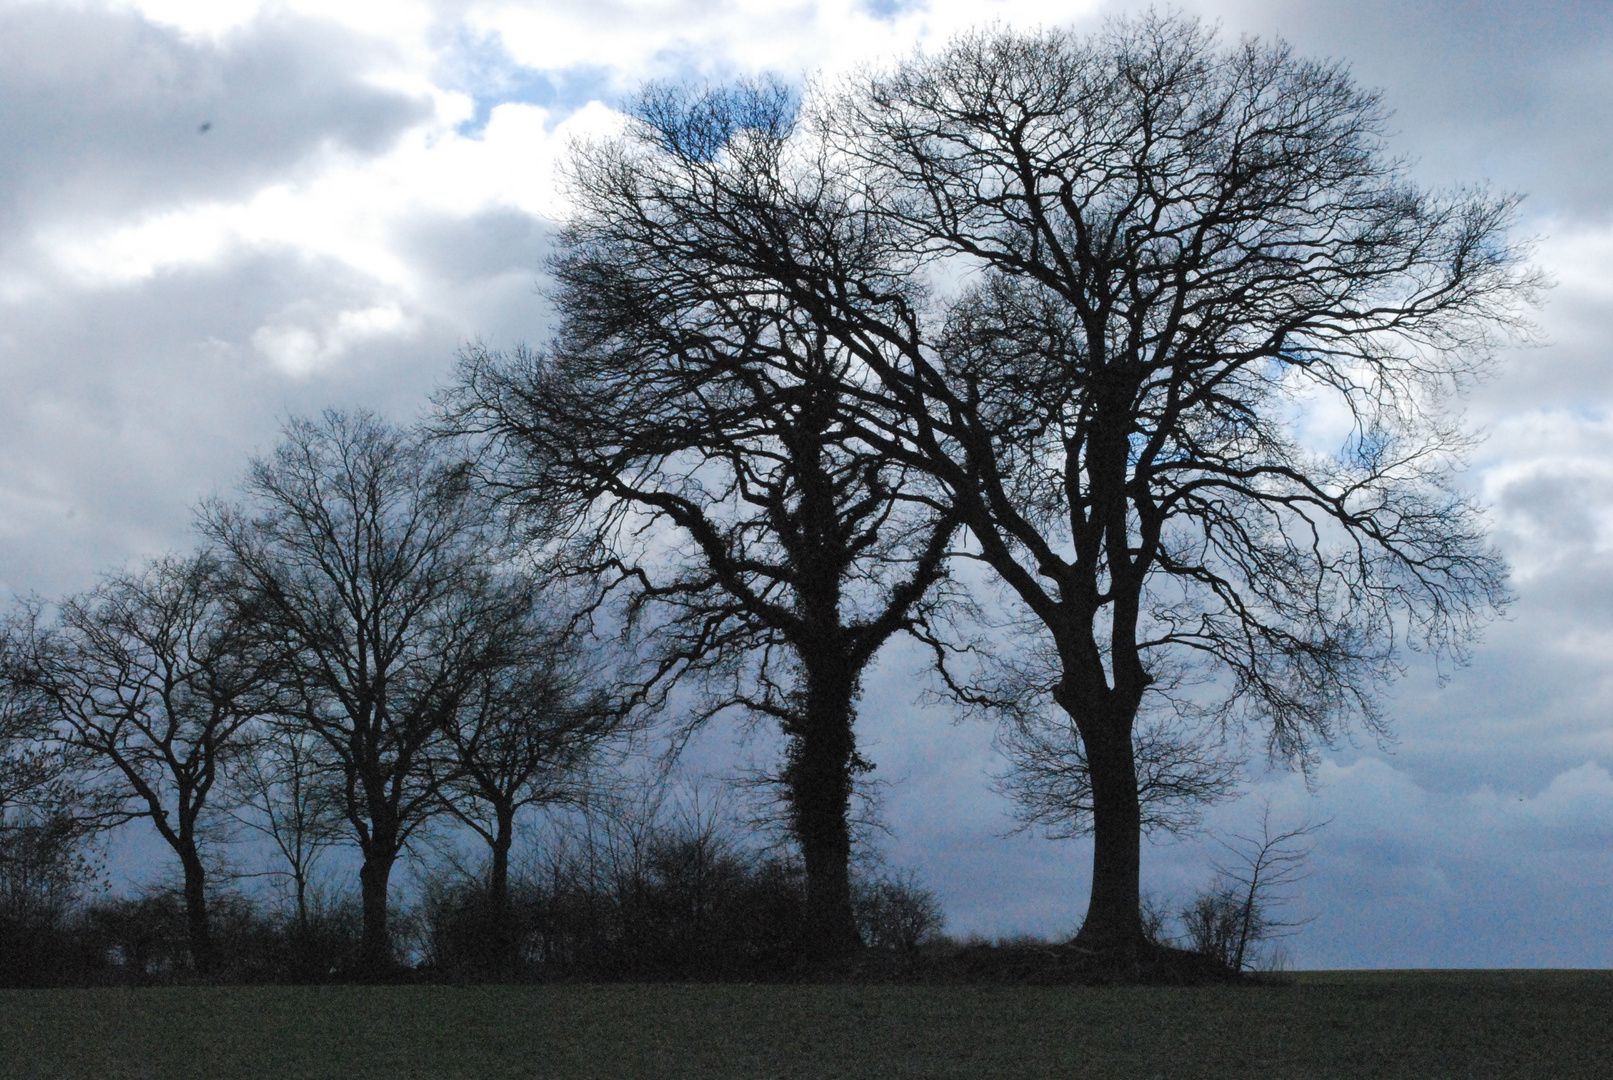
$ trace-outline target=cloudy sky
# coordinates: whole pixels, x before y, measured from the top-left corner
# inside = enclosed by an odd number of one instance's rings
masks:
[[[611,124],[611,110],[643,80],[775,72],[790,80],[905,55],[977,23],[1086,25],[1135,5],[1058,0],[551,0],[130,0],[122,3],[0,0],[0,589],[52,595],[90,585],[99,570],[187,543],[189,506],[228,485],[287,415],[338,403],[413,417],[468,339],[503,345],[542,338],[547,315],[534,287],[558,204],[553,169],[570,136]],[[1206,0],[1181,6],[1220,23],[1225,36],[1281,34],[1303,53],[1341,58],[1394,109],[1395,147],[1430,186],[1483,182],[1527,192],[1523,224],[1555,286],[1538,316],[1543,344],[1507,353],[1496,377],[1466,401],[1468,420],[1488,436],[1465,481],[1489,505],[1497,540],[1512,562],[1517,605],[1446,687],[1414,667],[1390,703],[1398,741],[1345,744],[1323,762],[1311,791],[1287,774],[1260,778],[1249,797],[1212,815],[1213,827],[1237,832],[1267,799],[1281,821],[1326,820],[1297,912],[1315,920],[1289,946],[1299,966],[1607,966],[1613,963],[1613,265],[1613,7],[1597,2]],[[1087,851],[1079,844],[1009,836],[1004,803],[989,791],[990,733],[911,700],[916,658],[897,649],[883,659],[863,705],[863,735],[884,779],[888,858],[918,868],[945,899],[953,931],[1058,933],[1076,926],[1085,903]],[[1211,844],[1204,839],[1150,847],[1144,861],[1151,888],[1181,899],[1204,877]]]

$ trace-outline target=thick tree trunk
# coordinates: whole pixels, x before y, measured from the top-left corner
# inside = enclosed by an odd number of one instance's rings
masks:
[[[373,978],[386,974],[394,965],[388,918],[388,893],[390,872],[396,860],[396,852],[383,849],[372,849],[366,856],[360,870],[362,917],[362,933],[359,962],[361,971],[365,976]]]
[[[1136,955],[1146,947],[1140,911],[1140,867],[1141,819],[1134,749],[1131,736],[1132,716],[1110,716],[1078,724],[1089,762],[1093,799],[1094,848],[1091,893],[1086,916],[1075,940],[1082,947],[1106,953]]]
[[[809,674],[804,715],[793,737],[787,769],[787,791],[795,834],[801,847],[806,874],[806,907],[804,940],[808,959],[831,960],[851,952],[860,944],[851,901],[849,865],[851,842],[848,818],[855,748],[853,696],[856,683],[851,678]]]
[[[189,945],[194,968],[200,975],[212,974],[215,965],[214,944],[211,936],[209,915],[207,905],[205,871],[202,861],[194,846],[180,852],[183,874],[183,896],[186,913]]]

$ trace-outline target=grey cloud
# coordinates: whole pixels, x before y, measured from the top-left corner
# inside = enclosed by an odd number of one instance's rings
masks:
[[[1511,481],[1501,490],[1497,509],[1514,529],[1526,530],[1556,557],[1583,557],[1600,536],[1595,510],[1613,501],[1613,478],[1549,469],[1540,469],[1527,476]]]
[[[159,275],[131,285],[92,291],[57,289],[28,301],[0,306],[0,591],[58,592],[82,587],[98,572],[131,557],[189,544],[190,505],[204,495],[229,488],[253,451],[271,446],[282,417],[335,405],[371,407],[404,421],[421,413],[431,391],[446,379],[457,346],[476,333],[506,334],[542,316],[532,289],[533,273],[512,268],[520,257],[509,250],[484,262],[472,255],[478,243],[474,221],[456,246],[450,226],[440,225],[434,243],[460,251],[460,266],[441,265],[431,307],[405,308],[403,331],[356,338],[302,376],[277,368],[259,346],[263,326],[291,325],[317,335],[341,313],[392,301],[376,283],[340,264],[311,262],[286,254],[242,253],[220,265]]]
[[[1606,815],[1613,802],[1613,783],[1605,770],[1584,764],[1562,772],[1539,792],[1481,790],[1444,797],[1424,790],[1391,765],[1370,759],[1334,773],[1314,809],[1334,816],[1317,847],[1306,901],[1318,921],[1299,943],[1307,960],[1322,965],[1376,964],[1386,966],[1533,965],[1606,966],[1613,953],[1603,935],[1585,933],[1613,916],[1613,901],[1596,884],[1611,866]]]
[[[1528,192],[1530,212],[1606,219],[1613,211],[1613,196],[1604,180],[1613,170],[1613,7],[1597,1],[1515,4],[1506,0],[1434,0],[1412,4],[1388,0],[1204,0],[1190,6],[1222,21],[1229,34],[1282,35],[1303,54],[1347,61],[1360,83],[1382,89],[1392,111],[1396,150],[1420,160],[1419,173],[1438,184],[1488,182]]]
[[[466,217],[422,216],[403,226],[395,240],[397,249],[428,282],[425,290],[438,310],[451,313],[463,325],[465,337],[477,337],[495,348],[543,338],[550,314],[539,290],[554,231],[553,224],[511,208],[489,210]]]
[[[430,103],[364,81],[384,58],[376,46],[325,24],[280,15],[261,18],[215,43],[185,39],[176,31],[144,21],[137,13],[84,6],[12,4],[0,7],[0,144],[10,148],[0,159],[0,229],[50,212],[109,217],[206,198],[225,198],[252,191],[326,145],[360,154],[376,154],[429,113]]]

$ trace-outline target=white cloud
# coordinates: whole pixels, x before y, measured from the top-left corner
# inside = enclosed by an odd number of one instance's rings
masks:
[[[1026,0],[955,0],[883,5],[856,0],[728,0],[714,4],[700,0],[609,0],[597,3],[488,3],[472,6],[465,22],[482,34],[497,35],[517,61],[540,70],[602,64],[657,77],[774,71],[788,78],[819,71],[836,72],[862,62],[900,58],[922,44],[934,44],[966,28],[994,21],[1010,25],[1062,24],[1092,15],[1098,8],[1097,0],[1059,0],[1037,3]]]
[[[281,370],[295,377],[305,377],[340,360],[356,345],[380,338],[401,338],[418,331],[421,320],[406,315],[395,303],[383,303],[360,309],[342,311],[312,328],[296,318],[302,312],[286,312],[273,323],[264,325],[253,333],[251,343]]]
[[[116,5],[137,11],[152,22],[172,26],[188,34],[200,36],[218,36],[248,24],[260,15],[269,4],[266,0],[122,0]]]

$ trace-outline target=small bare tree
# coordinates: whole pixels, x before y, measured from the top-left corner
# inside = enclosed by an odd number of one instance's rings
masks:
[[[604,688],[605,674],[576,626],[544,608],[535,594],[522,608],[525,617],[505,630],[511,644],[501,657],[482,672],[446,730],[452,754],[441,764],[449,771],[441,794],[449,811],[488,845],[487,928],[494,966],[508,965],[515,953],[509,898],[510,860],[518,815],[530,807],[587,802],[590,770],[609,741],[627,734],[635,696],[615,697]],[[522,577],[520,587],[536,591],[538,583]]]
[[[1308,876],[1307,860],[1314,849],[1312,838],[1327,822],[1282,828],[1273,825],[1270,802],[1263,806],[1259,833],[1232,834],[1230,839],[1216,838],[1231,856],[1214,862],[1215,880],[1183,909],[1179,916],[1193,950],[1221,961],[1236,972],[1250,965],[1257,945],[1293,933],[1310,919],[1284,917],[1282,909],[1294,900],[1294,887]]]
[[[236,821],[269,840],[286,868],[268,871],[270,877],[290,882],[296,931],[304,942],[311,938],[310,892],[315,864],[329,848],[341,842],[344,837],[340,772],[326,751],[323,741],[309,730],[267,721],[254,734],[251,750],[239,757],[231,771],[230,788],[236,802],[230,812]]]
[[[111,575],[90,593],[64,600],[52,613],[36,605],[25,608],[12,623],[16,659],[9,679],[44,701],[58,733],[119,794],[124,819],[146,818],[180,860],[191,957],[199,972],[211,971],[215,959],[207,907],[208,877],[203,842],[219,779],[232,757],[243,750],[242,729],[262,706],[261,693],[274,664],[260,637],[249,599],[236,590],[224,563],[211,551],[161,558],[140,571]]]

